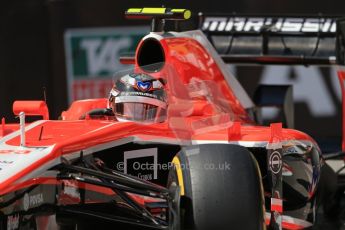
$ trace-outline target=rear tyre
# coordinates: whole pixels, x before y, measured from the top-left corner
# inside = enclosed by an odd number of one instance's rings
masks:
[[[216,230],[230,229],[234,230],[238,229],[243,230],[260,230],[265,228],[264,215],[264,201],[260,173],[256,161],[251,154],[246,148],[235,145],[209,145],[192,146],[184,149],[174,158],[173,163],[176,166],[171,168],[169,175],[168,186],[178,184],[180,189],[180,224],[175,224],[177,230],[182,229],[199,230],[218,229]]]

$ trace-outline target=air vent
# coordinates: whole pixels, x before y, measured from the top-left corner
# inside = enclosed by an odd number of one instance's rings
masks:
[[[147,72],[156,72],[160,70],[164,65],[165,61],[165,56],[163,48],[158,40],[157,40],[153,38],[149,38],[145,40],[144,40],[139,49],[137,56],[137,62],[140,68]]]

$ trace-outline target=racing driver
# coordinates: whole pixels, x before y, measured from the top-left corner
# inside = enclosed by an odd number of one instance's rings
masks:
[[[167,96],[165,90],[165,82],[161,79],[157,79],[147,74],[141,73],[133,73],[120,77],[115,83],[109,94],[108,107],[115,116],[118,121],[132,121],[144,123],[156,123],[165,121],[167,112]]]

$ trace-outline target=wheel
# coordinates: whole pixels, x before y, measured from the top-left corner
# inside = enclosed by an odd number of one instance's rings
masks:
[[[250,152],[244,147],[233,145],[213,145],[209,144],[190,147],[183,149],[173,160],[174,167],[171,167],[169,174],[168,187],[170,188],[175,184],[179,185],[180,193],[180,199],[174,199],[180,206],[179,217],[172,220],[181,222],[173,224],[176,230],[183,229],[202,230],[207,229],[258,230],[265,229],[264,212],[264,200],[260,174],[257,163]]]

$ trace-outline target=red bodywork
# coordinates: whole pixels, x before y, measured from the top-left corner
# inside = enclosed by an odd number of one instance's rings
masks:
[[[343,120],[342,129],[343,133],[342,134],[342,150],[345,151],[345,72],[343,71],[338,71],[338,75],[339,83],[341,88],[342,96],[342,122]]]
[[[1,195],[20,178],[33,171],[40,166],[61,156],[129,137],[134,137],[141,141],[168,142],[173,143],[182,138],[176,135],[177,125],[189,131],[188,136],[191,140],[202,143],[213,142],[230,142],[234,141],[253,142],[269,142],[271,134],[270,128],[255,125],[229,86],[216,62],[200,43],[190,38],[182,38],[174,37],[160,39],[165,55],[165,61],[175,67],[182,84],[188,84],[192,76],[203,81],[213,81],[218,87],[219,93],[233,111],[233,118],[237,128],[236,132],[232,126],[225,128],[214,119],[212,125],[218,128],[214,131],[198,133],[188,127],[193,121],[204,119],[217,115],[212,105],[205,99],[199,98],[193,102],[193,111],[189,116],[181,117],[175,121],[171,121],[176,118],[175,114],[185,105],[172,96],[168,99],[175,102],[169,109],[167,122],[147,125],[131,122],[122,123],[111,120],[94,120],[90,119],[78,120],[80,116],[93,109],[106,107],[108,99],[94,99],[74,102],[69,110],[62,113],[63,120],[48,120],[35,126],[26,132],[26,147],[41,147],[54,145],[53,151],[47,156],[17,173],[6,180],[0,182]],[[299,131],[288,129],[282,129],[282,140],[307,140],[314,142],[309,136]],[[35,114],[34,109],[28,114],[49,116],[43,113],[42,104],[27,101],[27,105],[34,106],[41,112]],[[6,144],[13,146],[19,146],[20,138],[19,134],[7,140]],[[6,135],[11,131],[18,130],[18,125],[10,125],[6,124],[3,131]],[[26,109],[24,104],[18,109],[15,105],[13,111],[17,114],[21,108]],[[159,74],[165,73],[163,68]]]
[[[221,113],[204,97],[197,97],[185,103],[175,91],[180,86],[170,87],[168,82],[167,90],[169,97],[169,103],[168,116],[166,122],[148,125],[131,122],[118,122],[112,119],[92,119],[87,117],[83,120],[78,119],[89,111],[98,108],[105,108],[107,104],[107,98],[78,101],[74,102],[68,110],[62,113],[62,120],[47,120],[36,123],[32,123],[26,131],[26,144],[24,149],[29,151],[25,153],[14,150],[10,153],[0,149],[0,153],[13,154],[19,154],[24,157],[30,153],[30,149],[36,149],[42,147],[51,147],[52,151],[43,157],[10,175],[0,182],[0,196],[23,187],[42,182],[34,179],[24,183],[21,179],[30,174],[44,165],[51,165],[60,160],[62,156],[67,156],[81,151],[85,151],[128,138],[132,138],[136,141],[170,143],[180,143],[187,139],[191,144],[212,143],[253,143],[269,143],[271,139],[271,128],[256,125],[249,115],[234,91],[225,78],[223,72],[215,59],[197,40],[187,37],[160,37],[159,41],[164,51],[165,57],[165,62],[174,67],[179,83],[182,87],[191,83],[192,77],[202,82],[212,82],[216,87],[212,89],[216,100],[221,101],[222,105],[228,106],[232,110],[231,119],[232,125],[224,126]],[[20,134],[18,125],[3,124],[1,130],[5,140],[4,144],[12,148],[20,145]],[[20,103],[14,105],[14,113],[18,114],[21,110],[27,111],[28,115],[41,115],[47,119],[48,115],[42,102],[30,102]],[[309,136],[299,131],[288,129],[282,129],[280,141],[297,140],[314,142]],[[203,125],[210,124],[211,129],[199,133],[192,125],[201,121]],[[167,71],[164,66],[159,72],[151,75],[157,76],[162,75]],[[187,109],[191,112],[187,115],[179,116],[180,112]],[[140,43],[137,52],[138,53],[141,45]],[[137,62],[136,67],[140,68]],[[10,132],[14,136],[9,136]]]

